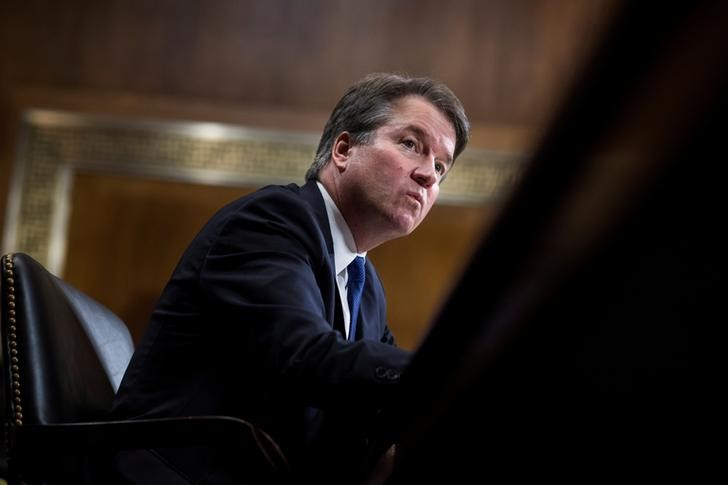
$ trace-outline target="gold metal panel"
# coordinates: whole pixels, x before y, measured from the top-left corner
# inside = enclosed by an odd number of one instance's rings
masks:
[[[153,177],[216,185],[260,186],[271,183],[303,183],[303,177],[313,158],[319,135],[303,133],[266,130],[217,123],[137,120],[53,111],[30,110],[24,116],[8,202],[7,222],[3,242],[3,251],[22,251],[30,254],[58,275],[63,267],[69,204],[75,170],[85,170]],[[438,203],[448,204],[479,205],[499,199],[512,185],[521,171],[523,158],[513,154],[466,149],[443,185]]]

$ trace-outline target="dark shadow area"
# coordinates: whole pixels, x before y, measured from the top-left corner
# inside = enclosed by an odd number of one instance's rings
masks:
[[[460,482],[466,477],[552,478],[565,480],[710,476],[717,467],[718,382],[718,330],[722,317],[720,279],[725,270],[725,245],[719,242],[722,209],[723,120],[727,108],[725,52],[728,11],[724,2],[693,2],[679,6],[626,2],[536,152],[526,175],[478,250],[403,377],[403,397],[385,414],[402,429],[397,461],[389,483]]]

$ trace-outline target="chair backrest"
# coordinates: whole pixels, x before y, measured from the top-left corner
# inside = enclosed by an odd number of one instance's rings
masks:
[[[109,411],[113,397],[133,351],[133,343],[125,324],[108,309],[47,271],[42,265],[26,254],[16,253],[2,257],[2,312],[0,316],[2,332],[2,359],[5,400],[4,406],[5,418],[11,426],[27,424],[45,424],[90,421],[100,419]]]

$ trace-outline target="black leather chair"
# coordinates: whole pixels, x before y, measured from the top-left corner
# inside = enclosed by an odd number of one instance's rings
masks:
[[[215,446],[239,450],[240,459],[250,463],[251,477],[258,479],[265,474],[272,481],[283,481],[288,469],[285,458],[271,438],[251,424],[239,419],[221,416],[193,417],[127,421],[104,421],[133,350],[133,344],[126,326],[108,309],[47,271],[43,266],[26,254],[16,253],[2,256],[2,298],[0,363],[2,367],[2,406],[6,459],[4,471],[10,483],[112,483],[116,480],[109,465],[113,453],[126,449]]]

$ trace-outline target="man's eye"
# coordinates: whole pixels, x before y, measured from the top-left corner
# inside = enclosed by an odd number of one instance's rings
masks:
[[[416,148],[416,144],[414,140],[408,139],[406,139],[402,141],[402,144],[407,148],[411,150],[417,149]]]
[[[435,170],[436,170],[438,174],[442,175],[445,173],[446,169],[445,165],[443,163],[437,162],[435,164]]]

